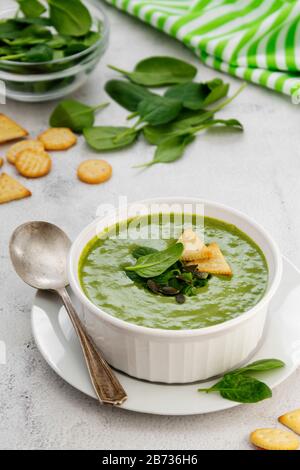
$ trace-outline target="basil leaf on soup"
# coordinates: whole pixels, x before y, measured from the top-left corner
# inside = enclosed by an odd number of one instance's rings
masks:
[[[141,258],[139,257],[143,256],[157,252],[158,250],[155,249],[150,247],[143,246],[139,246],[135,248],[134,249],[132,252],[132,256],[136,259]]]
[[[137,262],[134,266],[129,266],[125,267],[125,271],[132,271],[136,272],[140,276],[146,278],[151,278],[157,276],[161,274],[165,271],[177,261],[179,260],[183,252],[184,248],[183,243],[177,243],[164,250],[153,253],[140,257]]]
[[[112,69],[118,71],[134,83],[148,87],[155,86],[160,86],[181,83],[191,81],[195,76],[198,70],[194,66],[182,60],[171,57],[164,57],[158,56],[156,57],[151,57],[143,60],[136,64],[135,68],[132,72],[126,71],[114,66],[108,66]]]

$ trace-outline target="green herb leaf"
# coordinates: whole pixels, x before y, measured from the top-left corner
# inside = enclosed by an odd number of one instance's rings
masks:
[[[95,44],[101,37],[101,36],[100,32],[92,31],[91,31],[87,33],[82,39],[83,44],[88,48]]]
[[[4,20],[0,21],[0,39],[14,39],[18,37],[24,27],[24,25],[13,19],[9,19],[4,21]]]
[[[85,128],[83,132],[85,139],[89,146],[98,151],[112,150],[124,147],[129,145],[133,143],[136,139],[138,135],[138,131],[125,132],[130,130],[130,128],[126,127],[99,126],[97,127]]]
[[[272,396],[272,392],[268,386],[255,378],[249,377],[249,372],[257,372],[268,371],[283,367],[285,365],[283,361],[276,359],[263,359],[249,364],[246,366],[227,373],[222,379],[209,388],[204,389],[200,389],[197,391],[209,393],[214,392],[219,392],[223,398],[243,403],[254,403],[263,400]]]
[[[21,10],[26,17],[30,17],[33,18],[38,17],[46,11],[46,9],[42,3],[41,3],[37,0],[16,0],[19,4]]]
[[[106,83],[105,88],[106,91],[111,98],[123,107],[128,110],[132,112],[137,111],[138,106],[143,99],[148,98],[154,96],[154,94],[144,88],[137,85],[120,80],[111,80]]]
[[[44,62],[49,61],[53,59],[53,50],[45,44],[41,44],[33,47],[23,54],[21,54],[20,58],[27,61],[28,62]]]
[[[243,368],[237,369],[234,371],[228,373],[231,374],[238,374],[252,372],[260,372],[272,370],[284,367],[285,365],[283,361],[276,359],[262,359],[249,364]]]
[[[47,40],[47,45],[53,49],[61,49],[67,46],[69,41],[69,38],[66,36],[58,35],[54,35],[48,42]]]
[[[188,144],[194,140],[194,136],[187,134],[185,135],[175,136],[163,141],[163,142],[158,145],[156,150],[152,161],[144,165],[140,165],[137,167],[148,166],[159,163],[170,163],[175,161],[179,159],[184,155],[184,151]]]
[[[30,25],[25,27],[22,31],[20,35],[20,37],[24,38],[25,39],[32,36],[37,38],[46,39],[50,39],[52,38],[52,34],[50,30],[46,27],[42,25],[36,24],[32,24]]]
[[[92,25],[92,20],[89,11],[80,0],[64,0],[63,2],[60,0],[48,0],[50,8],[50,18],[57,31],[61,34],[78,37],[88,33]]]
[[[25,25],[32,24],[36,24],[44,26],[52,26],[52,24],[49,18],[43,17],[16,17],[12,20],[17,23],[22,27]]]
[[[150,247],[143,246],[139,246],[135,248],[134,249],[132,252],[132,256],[136,259],[141,258],[139,257],[143,256],[157,252],[158,250],[155,249]]]
[[[184,248],[183,244],[179,243],[175,243],[175,244],[165,250],[153,253],[140,257],[137,262],[134,266],[129,266],[125,267],[125,271],[132,271],[136,272],[140,276],[146,278],[151,278],[157,276],[161,274],[165,271],[177,261],[179,260],[183,252]]]
[[[93,126],[95,117],[95,112],[106,107],[109,103],[104,103],[94,107],[89,106],[78,101],[69,99],[71,100],[65,100],[58,104],[52,113],[50,117],[50,125],[53,127],[67,127],[78,133],[82,132],[84,128],[88,128]]]
[[[188,63],[178,59],[170,57],[151,57],[143,60],[137,63],[133,72],[128,72],[113,66],[109,67],[121,73],[134,83],[148,87],[159,86],[181,83],[190,81],[195,77],[197,70],[195,67]]]
[[[168,123],[177,117],[182,107],[180,101],[164,97],[156,95],[143,99],[138,106],[137,111],[142,121],[146,122],[152,126],[156,126]]]
[[[206,85],[210,90],[210,91],[204,101],[204,106],[210,105],[211,104],[227,96],[229,89],[229,84],[225,84],[222,80],[218,79],[216,79],[206,83]]]
[[[211,92],[210,88],[206,84],[190,82],[185,84],[176,85],[170,88],[165,92],[165,96],[171,98],[179,100],[185,108],[193,110],[198,110],[203,108],[205,100]]]
[[[241,375],[234,375],[228,374],[210,389],[198,389],[199,392],[203,391],[208,393],[215,392],[220,392],[221,396],[226,399],[242,403],[255,403],[263,400],[272,397],[272,391],[266,384],[252,377]]]
[[[148,125],[143,128],[143,132],[146,139],[150,144],[157,145],[168,139],[181,133],[187,133],[192,126],[199,125],[208,121],[214,116],[213,112],[202,110],[197,111],[185,111],[181,112],[176,120],[168,124],[157,127]]]

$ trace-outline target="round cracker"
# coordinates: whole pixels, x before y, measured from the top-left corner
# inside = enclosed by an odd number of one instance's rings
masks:
[[[68,128],[50,128],[38,136],[38,140],[42,142],[46,150],[65,150],[71,147],[76,144],[77,138],[73,132]]]
[[[16,159],[17,155],[24,150],[29,149],[31,149],[39,151],[43,151],[44,150],[44,146],[42,142],[37,140],[25,140],[18,142],[11,146],[6,153],[6,157],[9,163],[14,164]]]
[[[33,149],[26,149],[19,153],[16,158],[15,165],[16,168],[21,175],[30,178],[37,178],[42,177],[46,175],[50,172],[51,168],[51,159],[48,153],[44,151],[37,151]]]
[[[110,179],[112,174],[112,168],[110,164],[104,160],[98,160],[90,159],[92,160],[87,160],[81,163],[78,168],[77,171],[78,178],[83,182],[90,184],[99,184],[104,182]]]
[[[267,450],[294,450],[298,449],[300,443],[297,436],[291,432],[280,429],[268,428],[262,428],[256,430],[250,434],[250,440],[252,444],[259,448]]]

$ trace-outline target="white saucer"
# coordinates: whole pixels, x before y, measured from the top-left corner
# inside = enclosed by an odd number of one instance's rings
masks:
[[[65,311],[57,297],[53,294],[39,292],[35,298],[31,317],[33,334],[37,345],[41,353],[50,366],[67,382],[84,393],[96,399],[90,380],[79,343]],[[269,319],[266,329],[264,341],[252,360],[264,358],[277,358],[282,360],[286,363],[286,367],[269,373],[259,375],[272,389],[291,375],[300,363],[300,271],[290,262],[284,258],[282,283],[270,306]],[[226,400],[214,393],[206,394],[197,392],[198,384],[176,385],[167,385],[150,383],[138,380],[118,372],[118,377],[127,392],[129,399],[122,405],[123,409],[139,412],[164,415],[185,415],[202,414],[231,408],[238,405],[238,403]],[[206,382],[207,386],[214,382]]]

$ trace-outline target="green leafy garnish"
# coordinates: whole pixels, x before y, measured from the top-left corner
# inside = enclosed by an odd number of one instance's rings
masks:
[[[132,271],[136,272],[140,276],[146,278],[151,278],[159,275],[166,271],[167,269],[179,260],[183,252],[184,248],[183,243],[176,243],[168,248],[162,251],[152,253],[139,257],[136,264],[133,266],[129,266],[125,267],[125,271]]]
[[[193,66],[184,61],[170,57],[162,57],[151,57],[143,60],[136,64],[133,72],[129,72],[113,66],[109,66],[114,70],[118,71],[131,81],[139,85],[150,87],[168,85],[188,82],[194,78],[198,70]]]
[[[59,103],[52,113],[50,117],[50,125],[53,127],[67,127],[78,133],[82,132],[84,128],[87,128],[93,126],[95,118],[95,113],[101,109],[105,108],[109,103],[105,103],[92,107],[75,100],[65,100]]]
[[[139,246],[134,248],[131,254],[137,261],[136,265],[124,268],[127,276],[137,285],[149,290],[156,295],[171,296],[175,297],[177,303],[181,304],[185,302],[185,297],[197,295],[200,289],[206,285],[211,276],[207,273],[201,273],[196,270],[197,266],[186,266],[178,259],[179,249],[177,254],[173,252],[176,246],[181,244],[177,243],[167,250],[159,251],[151,247]],[[145,263],[151,263],[151,266],[147,266],[147,272],[143,271],[146,268]],[[172,254],[170,257],[170,248],[172,249]]]
[[[229,400],[244,403],[255,403],[271,397],[272,393],[271,389],[264,383],[255,378],[249,376],[249,373],[268,371],[284,367],[285,365],[283,361],[276,359],[264,359],[252,363],[242,368],[237,369],[228,373],[220,380],[210,388],[198,389],[199,392],[207,392],[205,393],[219,392],[222,397]]]

